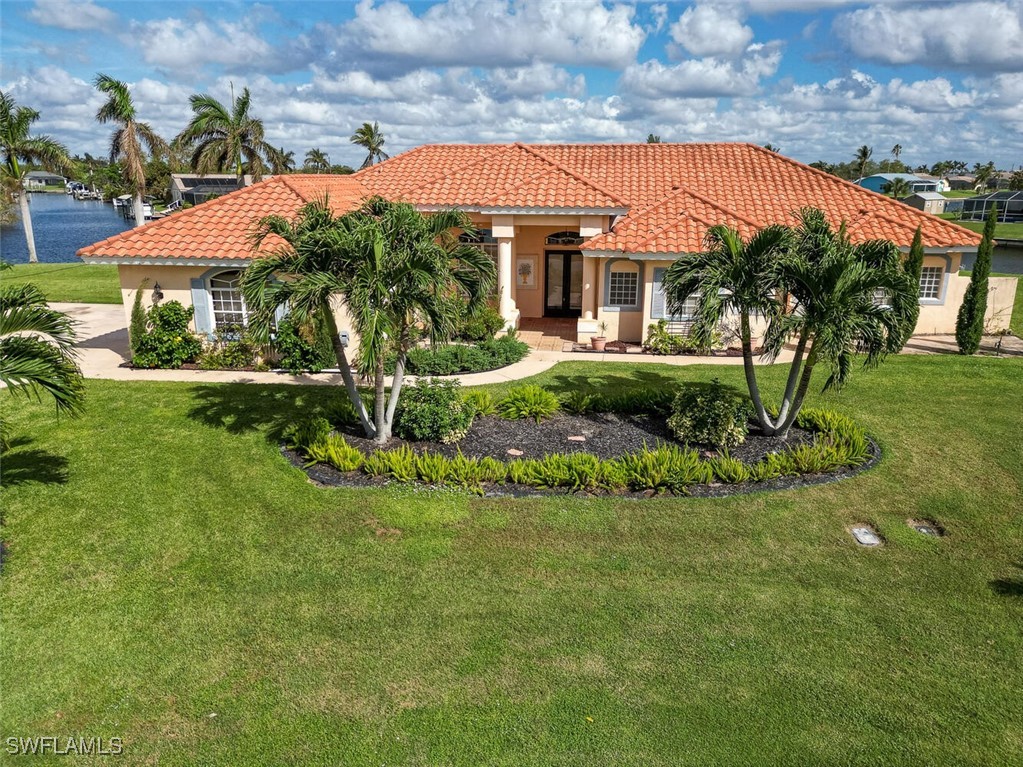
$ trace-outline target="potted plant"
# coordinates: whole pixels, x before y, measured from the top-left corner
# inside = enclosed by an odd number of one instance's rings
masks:
[[[594,351],[601,352],[605,351],[605,346],[607,342],[606,333],[608,327],[606,322],[602,321],[598,325],[599,335],[597,336],[591,337],[591,347]]]

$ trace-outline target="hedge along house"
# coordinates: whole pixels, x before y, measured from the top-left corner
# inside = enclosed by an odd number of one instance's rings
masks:
[[[751,144],[505,145],[426,145],[349,176],[281,175],[78,251],[87,263],[118,263],[127,313],[140,282],[159,283],[165,296],[196,306],[196,330],[207,334],[226,322],[245,318],[245,308],[237,288],[238,273],[252,258],[247,236],[258,217],[271,213],[291,215],[304,203],[328,195],[336,212],[352,209],[370,194],[410,202],[425,212],[456,208],[468,213],[480,231],[473,240],[496,260],[498,276],[496,303],[510,328],[548,317],[570,318],[582,343],[597,333],[599,323],[606,323],[610,340],[641,341],[649,324],[663,317],[685,326],[688,316],[667,317],[661,283],[664,271],[680,254],[702,250],[708,227],[719,223],[735,227],[746,237],[767,224],[793,224],[802,206],[821,207],[836,226],[845,220],[853,241],[888,238],[908,252],[916,227],[921,226],[925,251],[918,333],[951,333],[968,279],[958,275],[962,254],[976,252],[980,235]],[[988,315],[1006,327],[1015,287],[993,279]]]

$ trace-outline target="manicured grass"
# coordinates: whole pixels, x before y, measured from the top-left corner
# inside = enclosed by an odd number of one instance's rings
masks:
[[[857,371],[844,391],[811,398],[857,418],[881,441],[886,457],[879,467],[849,481],[797,491],[720,499],[499,499],[409,488],[318,489],[276,452],[275,435],[296,416],[324,407],[337,392],[315,387],[89,382],[88,412],[79,421],[57,420],[47,406],[2,400],[18,443],[5,458],[2,504],[9,555],[0,578],[0,665],[4,735],[121,735],[126,745],[118,764],[711,765],[999,765],[1023,763],[1023,558],[1023,360],[946,357],[897,357],[875,371]],[[614,391],[715,377],[741,387],[742,368],[564,363],[532,380],[562,390]],[[880,550],[858,549],[844,528],[865,520],[888,539]],[[939,541],[907,528],[907,517],[935,518],[949,533]],[[764,371],[765,383],[776,392],[785,370]]]
[[[1023,223],[996,223],[995,232],[995,239],[1023,239]],[[958,220],[955,214],[939,214],[939,217],[952,221],[958,225],[978,233],[982,233],[986,222],[980,221],[968,221]]]
[[[78,263],[41,263],[15,265],[12,270],[0,273],[0,281],[7,283],[30,282],[38,286],[50,301],[118,304],[122,303],[122,299],[116,266],[82,264]]]
[[[973,197],[978,195],[977,191],[969,190],[953,190],[951,191],[940,192],[943,196],[949,199],[960,199]]]

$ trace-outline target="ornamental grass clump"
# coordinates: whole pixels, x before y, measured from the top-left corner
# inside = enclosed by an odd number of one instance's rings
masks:
[[[642,452],[628,454],[618,459],[623,471],[627,486],[634,490],[653,490],[659,492],[669,491],[683,494],[690,485],[708,483],[713,475],[706,463],[701,461],[696,450],[672,445],[659,444],[653,451],[646,447]]]
[[[305,452],[308,459],[307,466],[319,463],[329,464],[341,472],[348,472],[355,471],[361,468],[365,460],[364,454],[357,448],[348,444],[342,435],[331,434],[305,447]]]
[[[416,457],[415,465],[418,478],[423,482],[430,484],[440,485],[445,483],[451,473],[451,462],[444,455],[434,453],[425,452]]]
[[[751,468],[739,459],[731,457],[726,450],[721,455],[708,459],[707,464],[716,479],[722,483],[737,484],[749,481],[752,476]]]
[[[501,417],[510,420],[516,420],[528,418],[534,419],[537,423],[556,414],[560,409],[560,403],[557,397],[551,392],[536,385],[525,385],[512,388],[507,396],[498,403],[498,410]]]
[[[287,446],[293,449],[305,451],[313,444],[324,441],[331,434],[331,423],[325,418],[321,417],[309,418],[287,427],[283,433],[283,438]]]
[[[473,410],[476,416],[482,417],[496,415],[497,409],[493,397],[489,391],[477,389],[466,393],[464,396],[464,400]]]
[[[752,405],[747,398],[723,386],[717,378],[708,386],[687,386],[680,390],[673,402],[671,415],[668,420],[668,426],[678,439],[684,443],[711,445],[719,449],[726,449],[743,443],[748,433],[748,423],[753,414]]]

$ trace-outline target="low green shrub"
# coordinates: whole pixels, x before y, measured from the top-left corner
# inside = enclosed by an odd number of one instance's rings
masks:
[[[499,338],[493,338],[473,345],[451,344],[434,347],[418,347],[410,350],[407,356],[406,373],[419,376],[437,376],[487,371],[501,368],[519,361],[529,353],[528,345],[518,340],[512,332]],[[387,372],[393,372],[394,358],[388,359]]]
[[[761,482],[779,478],[797,473],[792,460],[786,453],[769,453],[756,463],[749,467],[751,480],[755,482]]]
[[[536,385],[529,384],[512,388],[507,396],[498,403],[498,410],[501,417],[510,420],[516,420],[528,418],[534,419],[537,423],[556,414],[560,408],[560,402],[554,394]]]
[[[577,390],[573,390],[565,396],[561,398],[561,407],[567,412],[578,415],[584,415],[593,411],[596,406],[600,403],[599,397]]]
[[[147,313],[148,331],[137,340],[132,362],[136,367],[149,368],[176,369],[189,362],[194,362],[201,353],[203,348],[202,341],[188,329],[194,312],[192,307],[185,308],[179,301],[170,301],[165,303],[153,305]]]
[[[331,425],[326,418],[316,417],[303,420],[286,428],[283,433],[284,443],[293,449],[306,451],[312,444],[324,441],[331,434]]]
[[[388,476],[390,467],[389,459],[387,458],[388,452],[381,450],[375,450],[374,452],[366,456],[362,469],[367,475],[377,477]]]
[[[468,431],[475,414],[473,407],[460,397],[460,386],[457,381],[421,380],[404,389],[400,398],[395,420],[395,434],[406,440],[452,443],[462,439]]]
[[[335,367],[337,363],[329,333],[321,320],[300,325],[290,318],[286,317],[278,323],[272,346],[278,358],[276,365],[294,375],[306,372],[318,373],[325,369]]]
[[[752,472],[749,466],[740,460],[732,457],[726,451],[720,455],[707,460],[707,464],[716,479],[722,483],[736,484],[748,481],[752,478]]]
[[[445,456],[435,453],[424,452],[416,457],[416,470],[418,478],[424,483],[442,485],[452,472],[451,462]]]
[[[199,358],[199,366],[204,369],[228,369],[257,368],[270,369],[263,362],[260,346],[251,337],[242,326],[232,326],[218,330],[213,341],[205,347]]]
[[[406,444],[393,450],[377,450],[365,459],[364,467],[365,473],[375,476],[387,476],[402,482],[414,482],[418,477],[418,466],[417,456]]]
[[[476,389],[466,393],[463,400],[472,408],[476,416],[484,417],[496,414],[497,410],[493,397],[489,391],[485,390]]]
[[[365,456],[359,449],[348,444],[341,435],[332,434],[309,445],[305,449],[306,455],[309,460],[307,465],[318,463],[326,463],[343,472],[357,471],[364,464]]]
[[[717,378],[708,387],[688,386],[682,388],[675,397],[672,407],[672,414],[668,420],[668,426],[679,440],[686,443],[712,445],[720,449],[733,447],[744,442],[748,431],[748,423],[753,414],[753,409],[749,399],[723,386]]]
[[[709,345],[701,346],[693,337],[669,332],[667,320],[662,319],[649,325],[644,346],[651,354],[660,355],[707,354],[714,348],[721,348],[724,344],[723,335],[718,330],[713,333]]]
[[[489,305],[482,305],[472,312],[463,311],[457,323],[455,334],[455,339],[473,342],[483,342],[494,338],[497,332],[501,330],[505,324],[504,319],[496,309]]]
[[[627,486],[634,490],[645,490],[685,492],[689,485],[710,482],[713,476],[707,464],[700,460],[697,450],[662,444],[652,450],[645,448],[642,452],[628,454],[617,459],[623,470]]]
[[[501,483],[505,481],[507,474],[507,466],[501,461],[491,457],[485,457],[479,460],[480,473],[482,482]]]

